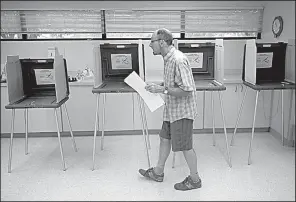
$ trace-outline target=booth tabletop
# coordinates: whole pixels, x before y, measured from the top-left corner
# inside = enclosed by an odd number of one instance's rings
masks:
[[[270,83],[258,84],[254,85],[248,82],[244,81],[243,80],[243,84],[255,90],[278,90],[291,89],[295,89],[295,83],[289,82],[288,81],[275,83]]]
[[[33,97],[24,98],[11,104],[6,105],[5,108],[8,109],[17,109],[34,108],[58,108],[63,104],[70,98],[68,97],[67,97],[62,100],[58,103],[55,102],[56,97],[54,96],[44,96],[46,97],[41,97],[37,98]]]
[[[224,85],[220,83],[215,81],[216,80],[195,80],[196,90],[199,91],[222,91],[226,90],[226,87]]]
[[[137,92],[134,89],[125,83],[123,82],[113,82],[115,83],[107,82],[109,83],[104,83],[101,85],[92,89],[92,93],[130,93]]]
[[[126,84],[127,85],[123,85],[120,87],[117,85],[116,84],[112,85],[111,86],[110,83],[107,85],[103,84],[97,87],[95,87],[92,89],[92,93],[131,93],[136,92],[135,90]],[[195,81],[196,89],[198,91],[221,91],[226,90],[226,87],[224,85],[217,82],[214,81],[216,80],[198,80],[200,81]]]

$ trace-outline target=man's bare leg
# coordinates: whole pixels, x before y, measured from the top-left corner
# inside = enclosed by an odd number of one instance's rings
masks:
[[[190,175],[191,179],[195,182],[199,181],[199,175],[197,169],[197,159],[196,154],[194,150],[195,149],[193,149],[189,150],[183,151],[183,154],[184,156],[190,171]]]
[[[165,164],[168,157],[170,153],[171,149],[171,140],[160,137],[159,155],[157,166],[154,169],[155,173],[159,175],[163,173],[164,171]]]

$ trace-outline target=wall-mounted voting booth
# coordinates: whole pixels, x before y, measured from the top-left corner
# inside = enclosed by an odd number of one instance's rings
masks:
[[[93,165],[92,170],[94,170],[95,159],[96,141],[97,127],[98,125],[99,95],[103,93],[102,114],[102,127],[101,146],[101,150],[103,150],[104,134],[105,117],[105,113],[106,93],[132,93],[137,92],[124,82],[124,80],[130,73],[135,72],[145,81],[144,45],[141,40],[121,40],[119,41],[113,41],[109,43],[101,43],[94,47],[94,60],[95,66],[94,70],[95,78],[95,82],[94,87],[92,91],[96,96],[96,109],[93,153]],[[142,130],[145,141],[147,158],[149,167],[150,167],[150,163],[148,150],[147,146],[147,139],[145,133],[146,133],[148,137],[148,131],[144,106],[142,99],[138,96],[139,103],[139,107],[141,112],[142,123],[146,122],[145,123]]]
[[[130,43],[122,41],[115,42],[109,43],[102,43],[95,47],[94,48],[95,67],[94,71],[95,75],[95,87],[103,86],[105,87],[109,84],[119,83],[125,86],[124,80],[128,75],[134,71],[144,80],[145,79],[144,70],[145,66],[144,59],[144,46],[141,39],[137,41],[133,41]]]
[[[12,109],[12,126],[9,157],[9,163],[8,172],[11,172],[12,147],[13,135],[14,129],[13,129],[15,114],[15,109],[25,109],[25,130],[26,134],[25,151],[26,155],[28,152],[28,109],[37,108],[54,108],[57,127],[57,131],[59,140],[63,166],[63,170],[66,170],[60,136],[60,131],[58,123],[57,108],[64,106],[67,117],[74,148],[77,151],[65,102],[69,99],[69,91],[66,60],[59,53],[57,49],[55,49],[55,54],[54,58],[32,59],[20,59],[19,56],[7,56],[7,64],[6,68],[7,74],[7,80],[9,104],[4,107],[7,109]]]
[[[174,40],[174,46],[186,55],[189,61],[195,82],[196,90],[199,91],[203,91],[205,97],[205,91],[211,91],[211,98],[213,126],[213,145],[215,145],[215,131],[214,108],[213,91],[219,91],[219,96],[221,113],[224,125],[224,131],[226,143],[228,159],[229,166],[231,167],[231,159],[230,155],[225,122],[223,108],[222,97],[220,91],[226,90],[226,87],[223,85],[224,81],[224,50],[223,39],[217,39],[212,41],[192,40]],[[173,157],[173,167],[174,165],[175,154]]]
[[[288,56],[287,51],[287,43],[281,43],[283,42],[275,43],[258,43],[254,40],[247,40],[244,50],[244,54],[243,71],[242,77],[243,81],[249,82],[254,85],[258,84],[273,83],[280,83],[286,81],[286,60],[292,60],[291,56],[287,57]]]

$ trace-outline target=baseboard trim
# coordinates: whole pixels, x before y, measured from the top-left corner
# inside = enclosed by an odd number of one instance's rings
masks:
[[[271,128],[270,129],[270,134],[275,138],[281,142],[282,142],[282,135],[278,132],[275,130]],[[284,146],[293,147],[294,147],[294,140],[288,140],[285,136],[284,139]]]
[[[109,136],[130,135],[142,135],[142,130],[122,130],[118,131],[106,131],[104,132],[104,136]],[[34,132],[32,133],[28,133],[28,137],[57,137],[57,132]],[[75,137],[80,136],[92,136],[94,135],[94,131],[73,131]],[[211,133],[213,132],[213,130],[208,128],[206,129],[195,129],[193,130],[194,134],[198,134]],[[253,128],[238,128],[236,133],[242,133],[251,132]],[[255,128],[254,131],[257,132],[269,132],[271,128],[267,127],[263,127],[261,128]],[[25,133],[14,133],[13,137],[18,138],[23,138],[25,137]],[[151,129],[147,131],[150,134],[159,134],[160,130],[158,129]],[[70,135],[69,131],[65,131],[60,133],[62,138],[63,137],[70,137]],[[10,138],[10,133],[1,133],[1,138]],[[216,128],[214,133],[224,133],[224,129],[222,128]],[[232,133],[234,132],[234,128],[228,128],[226,129],[227,133]],[[101,136],[101,131],[97,131],[97,136]]]

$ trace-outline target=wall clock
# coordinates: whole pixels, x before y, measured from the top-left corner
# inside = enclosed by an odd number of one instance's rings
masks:
[[[274,35],[275,38],[279,37],[281,34],[283,30],[283,18],[280,16],[278,16],[274,18],[272,25],[272,31]]]

